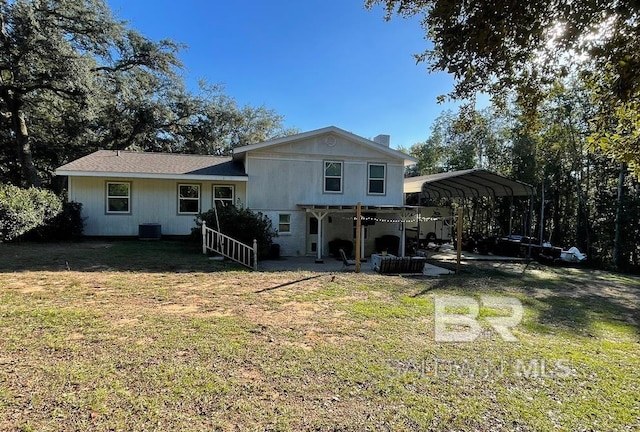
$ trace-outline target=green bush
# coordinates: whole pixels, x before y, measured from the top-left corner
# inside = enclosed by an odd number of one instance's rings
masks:
[[[0,241],[10,241],[35,228],[43,225],[57,215],[62,211],[62,201],[52,192],[47,190],[34,188],[24,189],[15,186],[0,184]]]
[[[21,240],[36,241],[66,241],[75,240],[82,236],[84,227],[84,223],[81,215],[82,207],[82,203],[72,202],[65,202],[60,213],[48,221],[43,225],[36,228],[28,232],[20,238]]]
[[[220,225],[220,232],[224,234],[248,245],[252,245],[254,238],[257,242],[258,246],[258,254],[260,258],[264,258],[269,255],[272,239],[277,233],[273,227],[272,222],[268,217],[260,212],[254,212],[248,209],[238,208],[232,205],[218,208],[218,217]],[[204,213],[199,214],[196,220],[197,228],[193,228],[196,235],[201,231],[201,222],[204,220],[209,228],[216,229],[217,225],[215,215],[215,211],[212,209]]]

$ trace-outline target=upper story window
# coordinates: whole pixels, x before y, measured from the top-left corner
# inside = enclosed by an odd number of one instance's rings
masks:
[[[329,193],[341,193],[343,190],[343,162],[339,161],[324,161],[324,192]]]
[[[386,164],[368,164],[368,194],[380,195],[384,195],[386,192]]]
[[[131,209],[131,182],[107,182],[106,187],[106,213],[121,214],[130,213]]]
[[[178,184],[178,214],[197,214],[200,210],[200,185],[194,184]]]
[[[225,207],[234,204],[234,186],[230,185],[219,186],[215,185],[213,187],[213,201],[216,206],[221,207]]]

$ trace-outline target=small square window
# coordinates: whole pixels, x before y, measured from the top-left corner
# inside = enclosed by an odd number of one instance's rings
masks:
[[[289,214],[279,214],[279,230],[278,228],[279,233],[290,233],[291,231],[291,215]]]
[[[106,199],[107,213],[121,214],[130,213],[131,189],[131,184],[128,182],[107,182]]]
[[[215,185],[213,187],[213,200],[215,204],[218,208],[223,207],[229,206],[234,204],[234,186],[230,185],[221,186]]]
[[[179,184],[178,187],[178,214],[197,214],[200,210],[200,185]]]

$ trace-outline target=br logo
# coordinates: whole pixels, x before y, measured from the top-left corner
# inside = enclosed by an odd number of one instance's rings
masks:
[[[478,302],[474,297],[466,296],[443,296],[437,295],[435,299],[435,342],[470,342],[476,340],[483,330],[479,320],[480,307],[493,310],[501,316],[483,316],[482,320],[486,321],[505,341],[513,342],[518,339],[511,333],[510,328],[517,326],[523,318],[523,307],[519,299],[513,297],[481,295]]]

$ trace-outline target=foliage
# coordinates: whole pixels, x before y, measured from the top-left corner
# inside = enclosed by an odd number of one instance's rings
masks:
[[[277,232],[274,228],[271,219],[262,213],[253,211],[249,209],[241,208],[231,205],[226,206],[218,206],[216,220],[216,210],[212,209],[204,213],[200,214],[196,220],[197,228],[194,228],[194,232],[198,233],[202,221],[206,222],[207,226],[214,229],[219,225],[219,231],[224,234],[249,245],[253,244],[254,239],[257,240],[259,256],[263,258],[269,255],[273,237],[277,236]]]
[[[44,241],[48,242],[57,241],[64,241],[77,240],[82,236],[84,227],[84,222],[81,215],[82,211],[82,204],[75,202],[63,202],[62,211],[50,220],[46,221],[44,225],[38,227],[28,232],[19,239],[23,240]]]
[[[282,127],[282,117],[266,107],[239,107],[219,86],[202,84],[198,93],[188,92],[180,75],[181,64],[177,56],[181,45],[169,40],[153,41],[146,38],[113,16],[104,0],[0,1],[0,123],[0,180],[25,185],[49,184],[55,168],[98,149],[126,149],[191,153],[224,154],[234,147],[290,133]]]
[[[29,127],[32,120],[30,114],[34,107],[45,107],[41,114],[55,117],[55,111],[50,114],[48,110],[57,106],[65,111],[76,110],[81,118],[89,121],[94,116],[92,98],[97,95],[96,86],[104,80],[117,80],[118,74],[140,73],[150,82],[156,78],[156,72],[168,77],[179,64],[175,56],[177,46],[169,41],[154,43],[136,33],[125,28],[122,23],[114,19],[103,0],[58,0],[47,2],[25,0],[0,3],[0,14],[3,18],[0,51],[2,81],[0,85],[0,96],[3,110],[10,119],[10,129],[14,137],[12,141],[14,154],[19,155],[20,175],[16,177],[26,185],[40,184],[34,156],[38,149],[32,146]]]
[[[427,175],[447,171],[477,168],[485,168],[504,173],[507,169],[510,160],[505,150],[511,137],[509,118],[501,113],[490,108],[479,111],[473,109],[468,106],[464,106],[456,113],[447,110],[437,117],[431,128],[431,134],[425,142],[416,144],[411,147],[409,153],[419,161],[408,175]]]
[[[627,162],[640,176],[640,122],[638,118],[638,101],[640,97],[640,31],[640,3],[631,1],[553,2],[542,0],[519,2],[503,0],[491,1],[421,0],[365,0],[367,7],[382,3],[388,20],[395,14],[402,16],[419,16],[427,38],[433,43],[433,47],[416,56],[417,60],[428,62],[430,71],[445,71],[454,76],[456,82],[452,97],[473,99],[480,92],[489,93],[500,106],[516,91],[516,99],[525,119],[535,123],[539,107],[558,78],[577,75],[590,86],[593,100],[598,110],[590,115],[592,144],[618,160]]]
[[[61,212],[62,208],[62,204],[59,198],[53,193],[46,190],[35,188],[23,189],[15,186],[0,184],[0,241],[7,241],[15,239],[28,231],[43,225]]]
[[[554,245],[566,248],[576,246],[588,255],[593,266],[608,268],[616,267],[628,271],[640,272],[640,219],[640,186],[628,173],[623,173],[622,206],[618,206],[618,183],[620,164],[612,160],[598,148],[590,148],[590,119],[599,108],[593,105],[589,86],[577,78],[551,86],[548,97],[540,104],[536,123],[531,123],[522,110],[514,106],[504,110],[489,109],[473,112],[464,107],[457,113],[448,112],[438,117],[426,142],[414,145],[410,151],[419,161],[414,175],[426,174],[464,167],[483,167],[534,186],[538,194],[533,203],[532,225],[534,238],[548,240]],[[462,203],[466,210],[465,226],[468,231],[490,234],[496,232],[507,233],[526,234],[530,203],[525,199],[500,198],[493,200],[471,198]],[[617,208],[621,209],[620,222],[625,234],[615,239]],[[620,253],[619,262],[614,262],[613,250],[616,244]],[[544,216],[539,217],[544,189]],[[478,155],[482,152],[485,156],[481,165]],[[467,165],[455,164],[451,161],[466,161]],[[441,206],[448,203],[433,203]]]

